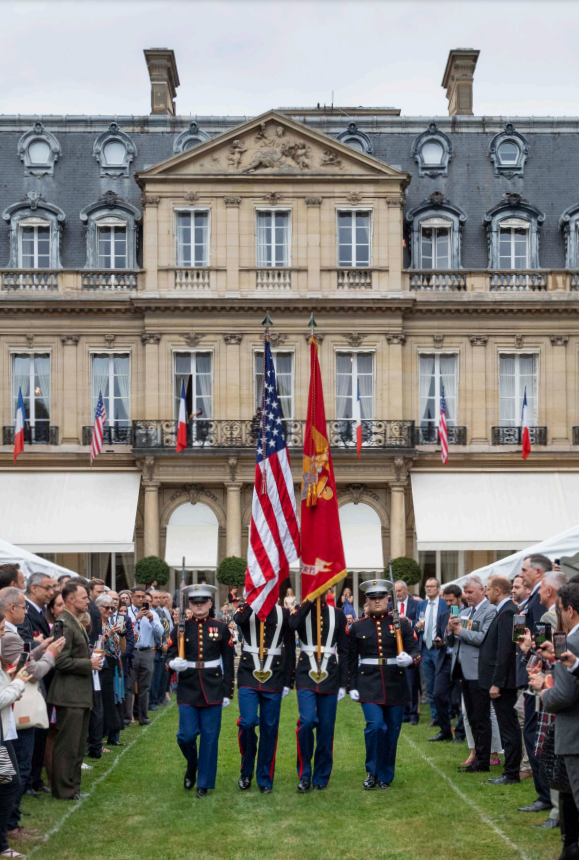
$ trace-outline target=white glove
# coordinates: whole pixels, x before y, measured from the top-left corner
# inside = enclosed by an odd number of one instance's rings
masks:
[[[231,704],[231,700],[229,698],[225,697],[224,696],[222,703],[222,707],[224,708],[230,705]]]
[[[337,700],[338,702],[345,698],[346,694],[346,689],[344,688],[339,688],[337,696]]]
[[[402,668],[412,665],[413,661],[412,657],[404,651],[397,655],[396,660],[397,665]]]
[[[358,691],[356,690],[351,690],[349,694],[352,701],[359,701],[360,699],[360,695]]]
[[[286,697],[290,692],[290,688],[288,687],[283,687],[282,694],[282,699]]]
[[[169,667],[174,671],[178,673],[187,670],[187,661],[181,658],[177,657],[169,662]]]

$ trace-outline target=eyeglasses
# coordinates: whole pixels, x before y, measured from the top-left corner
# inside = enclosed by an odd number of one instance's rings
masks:
[[[51,585],[46,585],[36,584],[31,587],[36,587],[46,591],[51,590],[52,590],[53,586]]]

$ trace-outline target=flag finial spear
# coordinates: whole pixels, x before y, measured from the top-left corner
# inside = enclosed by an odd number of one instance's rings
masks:
[[[269,329],[269,327],[273,326],[273,322],[270,316],[269,311],[266,311],[266,315],[261,324],[265,327],[266,334],[268,333]]]
[[[315,320],[313,311],[312,310],[308,324],[310,328],[310,331],[312,338],[315,334],[315,327],[317,327],[317,324]]]

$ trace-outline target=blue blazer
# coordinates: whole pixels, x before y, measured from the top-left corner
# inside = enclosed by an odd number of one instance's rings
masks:
[[[414,629],[414,624],[418,619],[418,606],[421,604],[409,595],[405,601],[405,616],[411,623]],[[388,611],[391,611],[392,605],[391,599],[389,603]]]

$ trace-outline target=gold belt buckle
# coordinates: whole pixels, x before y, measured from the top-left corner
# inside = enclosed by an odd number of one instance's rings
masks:
[[[378,658],[378,665],[381,666],[387,665],[387,659],[385,658]]]
[[[205,662],[203,661],[198,661],[196,664],[196,668],[199,669],[204,669],[205,667]]]

